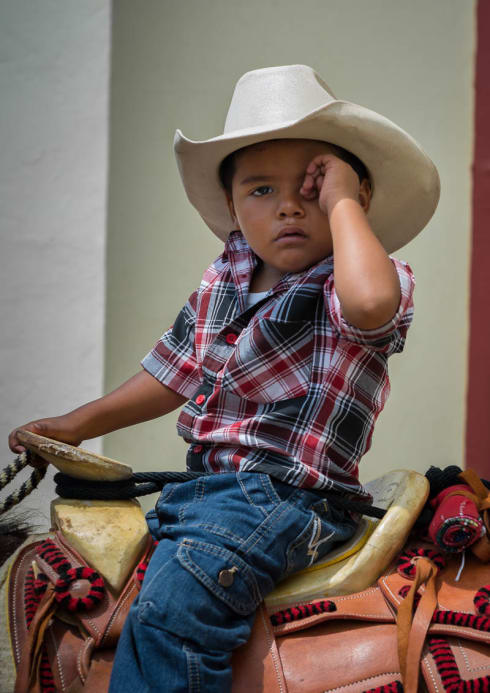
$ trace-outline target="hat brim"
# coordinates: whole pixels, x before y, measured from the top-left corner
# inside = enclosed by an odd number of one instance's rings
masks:
[[[309,139],[326,141],[344,148],[356,155],[366,165],[374,189],[368,216],[372,229],[388,252],[393,252],[407,243],[425,227],[436,209],[440,192],[439,176],[433,163],[414,139],[390,120],[366,108],[349,102],[336,100],[310,113],[302,119],[272,127],[242,130],[203,141],[189,140],[178,129],[173,143],[179,170],[188,199],[212,231],[224,242],[234,227],[219,176],[219,167],[224,158],[238,149],[263,141],[275,139]]]

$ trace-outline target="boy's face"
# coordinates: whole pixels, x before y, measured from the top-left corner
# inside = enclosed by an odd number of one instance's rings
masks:
[[[307,166],[316,155],[324,153],[332,153],[333,149],[326,143],[312,140],[287,139],[268,141],[254,145],[237,153],[235,160],[235,169],[232,182],[232,197],[229,201],[230,209],[236,223],[252,249],[262,259],[266,273],[277,281],[283,274],[300,272],[312,266],[332,253],[332,239],[327,215],[321,211],[317,198],[308,201],[300,193]]]

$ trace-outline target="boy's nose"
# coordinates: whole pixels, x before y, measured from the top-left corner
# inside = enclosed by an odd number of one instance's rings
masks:
[[[277,213],[280,218],[290,217],[297,218],[304,216],[304,210],[301,196],[299,190],[296,192],[292,192],[281,196],[278,204]]]

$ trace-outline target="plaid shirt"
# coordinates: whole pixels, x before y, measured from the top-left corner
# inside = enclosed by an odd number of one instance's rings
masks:
[[[262,300],[246,309],[246,295],[257,259],[238,230],[229,236],[224,252],[205,272],[199,289],[192,294],[173,325],[161,338],[142,362],[143,367],[163,384],[189,399],[178,419],[177,432],[191,445],[188,455],[188,469],[217,472],[236,471],[260,471],[293,485],[353,494],[360,498],[368,498],[358,480],[358,464],[361,457],[370,447],[374,424],[389,394],[387,356],[402,351],[413,311],[412,297],[414,281],[409,266],[394,259],[401,286],[401,301],[398,311],[389,323],[374,330],[362,330],[344,321],[334,286],[332,255],[302,273],[284,275]]]

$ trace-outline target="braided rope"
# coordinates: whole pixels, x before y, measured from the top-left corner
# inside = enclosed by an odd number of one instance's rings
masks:
[[[13,506],[19,503],[36,488],[46,473],[46,467],[34,469],[29,479],[23,482],[19,489],[8,496],[5,500],[0,502],[0,515],[4,514]],[[26,467],[30,460],[30,452],[23,452],[10,464],[0,472],[0,490],[4,488],[20,471]]]
[[[214,473],[204,472],[181,472],[167,471],[165,472],[143,472],[133,473],[129,479],[116,481],[99,481],[76,479],[60,472],[54,475],[54,479],[56,486],[56,493],[62,498],[75,499],[104,500],[133,498],[162,491],[165,484],[175,482],[179,483],[196,479],[203,476],[210,476]],[[333,506],[357,512],[370,517],[381,518],[386,514],[386,510],[366,503],[361,503],[337,496],[329,496],[329,501]]]
[[[416,561],[420,558],[426,558],[433,562],[439,570],[445,567],[445,560],[442,554],[436,550],[423,548],[419,547],[411,550],[406,550],[399,555],[397,562],[397,571],[400,575],[412,579],[415,577],[416,569]]]

